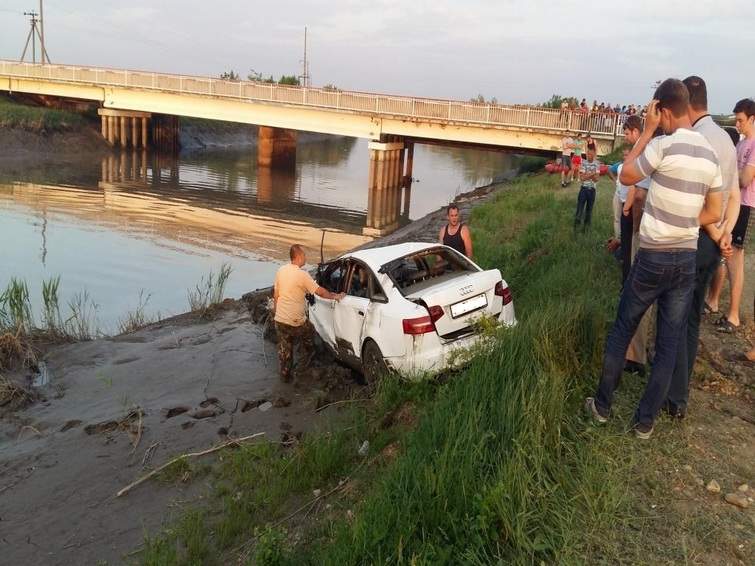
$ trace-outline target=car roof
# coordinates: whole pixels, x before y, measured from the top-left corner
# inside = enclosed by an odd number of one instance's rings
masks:
[[[427,249],[442,247],[442,245],[437,243],[417,242],[407,242],[399,244],[372,248],[354,251],[343,255],[342,258],[354,258],[362,261],[375,271],[385,264],[395,259]]]

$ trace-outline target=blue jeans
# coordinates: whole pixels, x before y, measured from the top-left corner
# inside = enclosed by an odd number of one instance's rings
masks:
[[[694,290],[686,325],[685,339],[680,342],[677,353],[677,361],[668,393],[668,400],[670,407],[673,411],[686,411],[689,391],[689,381],[691,377],[698,349],[700,325],[707,289],[714,274],[719,265],[720,255],[719,247],[702,229],[698,241],[698,247],[696,257],[696,273]]]
[[[581,222],[583,232],[590,226],[592,213],[596,194],[595,188],[583,185],[578,193],[577,208],[575,213],[574,226],[575,231]]]
[[[634,417],[635,422],[651,425],[666,398],[676,362],[677,349],[681,340],[686,340],[685,330],[695,284],[696,252],[692,250],[660,251],[640,249],[622,291],[616,320],[607,338],[601,379],[595,397],[595,403],[600,412],[607,416],[624,367],[627,348],[643,315],[653,303],[657,301],[657,325],[654,362],[646,387]]]

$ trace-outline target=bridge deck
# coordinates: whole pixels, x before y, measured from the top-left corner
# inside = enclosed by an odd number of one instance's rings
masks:
[[[581,132],[607,136],[622,135],[618,130],[621,124],[620,115],[597,113],[591,114],[520,105],[512,106],[493,104],[387,95],[306,87],[290,86],[247,81],[230,81],[206,77],[174,75],[149,72],[59,65],[46,65],[4,61],[0,61],[0,75],[23,78],[41,79],[104,86],[115,86],[224,97],[244,100],[290,104],[328,109],[421,119],[480,124],[490,126],[503,126]]]

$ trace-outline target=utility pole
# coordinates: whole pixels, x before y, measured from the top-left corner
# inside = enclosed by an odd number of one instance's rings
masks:
[[[50,63],[49,58],[50,57],[46,57],[47,53],[45,47],[44,23],[43,6],[43,0],[39,0],[39,10],[40,32],[40,37],[42,60],[43,65],[47,59],[47,63]]]
[[[32,62],[36,64],[36,43],[38,38],[40,40],[41,54],[41,61],[44,65],[45,61],[50,64],[49,56],[47,53],[42,36],[40,32],[40,22],[39,13],[32,10],[31,12],[24,12],[24,15],[30,17],[30,28],[22,55],[19,61],[23,62],[30,45],[31,42],[32,54]]]
[[[303,66],[303,72],[301,77],[302,81],[302,86],[307,87],[309,86],[310,80],[307,52],[307,28],[305,25],[304,32],[304,43]]]

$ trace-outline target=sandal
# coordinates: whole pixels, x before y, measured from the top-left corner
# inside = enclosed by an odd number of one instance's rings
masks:
[[[732,334],[739,330],[740,325],[735,325],[727,319],[722,320],[724,321],[717,323],[717,328],[716,330],[720,332]]]
[[[722,326],[728,323],[729,323],[728,319],[726,315],[722,315],[713,322],[714,327],[715,326]]]
[[[704,302],[703,314],[708,315],[714,315],[719,313],[719,311],[717,310],[713,310],[711,306],[706,302]]]

